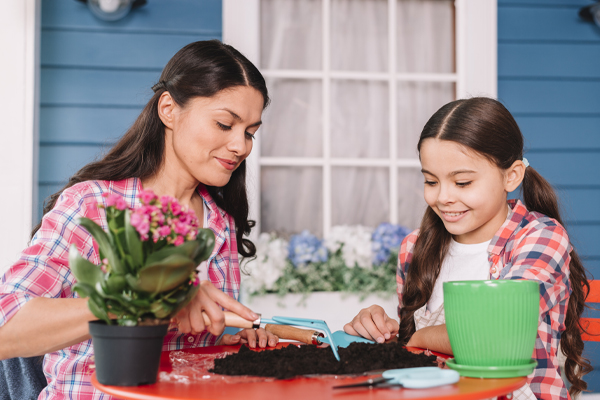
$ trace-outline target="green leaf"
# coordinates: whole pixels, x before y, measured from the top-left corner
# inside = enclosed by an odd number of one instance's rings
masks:
[[[124,276],[119,274],[111,274],[106,281],[106,289],[107,293],[119,293],[123,291],[127,286],[127,282]]]
[[[80,255],[74,243],[69,250],[69,264],[70,268],[78,282],[87,284],[93,287],[97,282],[101,282],[104,278],[104,274],[99,266],[92,263]]]
[[[200,287],[199,285],[192,285],[189,290],[187,294],[185,296],[173,309],[171,313],[171,317],[175,315],[188,304],[191,302],[191,301],[196,295]]]
[[[195,270],[196,266],[190,258],[179,254],[175,254],[153,264],[147,265],[138,273],[138,277],[135,284],[139,289],[151,293],[161,293],[175,288],[183,283],[189,278],[191,273]]]
[[[79,282],[73,286],[73,290],[78,293],[81,298],[83,298],[90,297],[93,292],[95,292],[95,291],[94,287],[88,284]]]
[[[173,306],[170,305],[161,300],[156,300],[158,301],[153,302],[150,308],[150,311],[154,314],[156,318],[160,319],[164,319],[168,318],[171,314],[173,310]]]
[[[93,292],[88,300],[88,307],[93,314],[98,318],[104,321],[110,325],[111,323],[107,310],[106,306],[104,303],[104,301],[97,293]]]
[[[193,255],[195,254],[200,243],[195,240],[186,242],[179,246],[171,246],[165,247],[155,252],[151,253],[148,257],[146,261],[146,265],[151,265],[161,261],[165,259],[170,256],[177,254],[185,256],[193,260]]]
[[[195,241],[200,244],[196,250],[196,251],[191,257],[197,265],[209,258],[214,248],[215,244],[215,236],[212,230],[208,229],[199,229],[199,231]]]
[[[106,257],[108,260],[112,270],[117,273],[123,274],[126,273],[117,254],[113,248],[108,235],[99,225],[90,219],[82,217],[78,223],[87,230],[91,234],[98,244],[101,257]]]
[[[133,267],[133,271],[137,271],[143,264],[143,254],[142,243],[137,232],[130,222],[130,216],[131,212],[127,211],[125,214],[125,234],[127,245],[132,261]]]

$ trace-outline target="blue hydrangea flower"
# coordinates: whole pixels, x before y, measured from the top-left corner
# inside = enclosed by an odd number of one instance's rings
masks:
[[[315,236],[311,234],[307,229],[298,234],[292,236],[289,243],[289,258],[295,267],[302,267],[309,263],[318,262],[326,262],[328,258],[328,252],[322,241]]]
[[[381,223],[375,230],[372,235],[372,243],[373,263],[376,265],[380,265],[388,260],[391,250],[398,249],[405,236],[411,232],[411,230],[405,227],[399,225],[388,223]]]

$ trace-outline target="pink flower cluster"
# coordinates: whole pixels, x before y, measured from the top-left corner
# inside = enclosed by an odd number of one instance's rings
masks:
[[[187,210],[179,204],[175,198],[168,196],[156,196],[151,190],[142,190],[138,197],[143,205],[131,210],[130,223],[138,232],[143,241],[149,240],[150,237],[155,242],[161,240],[165,240],[170,244],[178,246],[189,240],[194,240],[198,233],[199,223],[193,211]]]

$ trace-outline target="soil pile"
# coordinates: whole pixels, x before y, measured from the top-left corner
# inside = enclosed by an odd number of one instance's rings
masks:
[[[301,375],[326,374],[340,375],[345,374],[359,374],[369,371],[427,366],[435,366],[437,357],[411,353],[398,343],[371,344],[365,343],[352,343],[346,348],[338,348],[341,361],[337,361],[330,348],[322,348],[312,345],[292,345],[279,349],[260,351],[254,351],[245,346],[241,347],[239,352],[220,359],[215,359],[215,366],[210,372],[225,375],[248,375],[286,379]]]

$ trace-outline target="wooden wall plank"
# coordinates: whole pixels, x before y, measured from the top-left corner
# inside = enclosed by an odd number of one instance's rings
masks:
[[[597,238],[600,237],[600,224],[596,225],[568,225],[567,228],[570,240],[576,248],[578,253],[583,257],[587,257],[600,258],[600,249],[597,244]]]
[[[41,73],[42,84],[40,95],[41,105],[91,106],[122,107],[143,107],[151,97],[152,93],[151,87],[157,82],[160,76],[160,72],[137,71],[93,70],[69,69],[42,68]]]
[[[101,146],[93,146],[71,145],[56,146],[40,145],[39,152],[39,180],[40,184],[65,184],[70,176],[86,164],[100,158],[102,154],[106,149]]]
[[[75,143],[82,143],[102,145],[115,142],[133,123],[143,108],[97,108],[75,107],[40,107],[40,126],[44,128],[40,130],[40,140],[41,144],[56,143],[70,144]]]
[[[600,117],[600,80],[548,80],[544,79],[534,80],[504,79],[498,79],[498,97],[507,107],[513,113],[521,114],[525,113],[558,114],[592,114]]]
[[[567,186],[580,185],[593,185],[597,187],[600,186],[600,174],[594,173],[598,167],[599,158],[597,152],[566,152],[554,151],[550,152],[537,153],[529,152],[525,154],[531,165],[534,168],[547,180],[553,185]]]
[[[99,68],[132,68],[161,71],[170,58],[180,49],[191,42],[212,39],[212,36],[199,34],[173,35],[121,32],[99,32],[95,31],[74,33],[70,31],[60,30],[43,31],[41,50],[41,60],[42,66],[57,66]],[[94,42],[94,47],[88,44]]]
[[[590,117],[585,117],[564,115],[558,116],[554,115],[534,116],[522,115],[516,114],[515,118],[526,140],[525,146],[527,150],[535,150],[546,149],[563,150],[584,149],[588,150],[593,149],[600,150],[600,116]],[[568,141],[564,140],[566,136],[570,139]]]
[[[508,40],[515,41],[537,41],[544,42],[553,41],[600,42],[600,31],[594,24],[581,20],[578,14],[579,6],[565,7],[543,7],[532,5],[527,7],[509,6],[498,8],[498,38],[500,43]]]
[[[50,28],[84,30],[139,31],[153,33],[196,32],[209,34],[215,37],[222,37],[222,0],[151,0],[144,6],[134,10],[122,20],[111,22],[102,21],[93,16],[85,4],[72,0],[44,0],[42,11],[42,28]]]
[[[598,51],[598,44],[593,42],[585,43],[510,43],[498,43],[498,65],[499,73],[502,78],[521,77],[539,78],[544,77],[575,78],[600,78],[600,51]]]
[[[600,188],[557,188],[556,191],[563,209],[563,220],[568,221],[582,221],[600,223]]]

